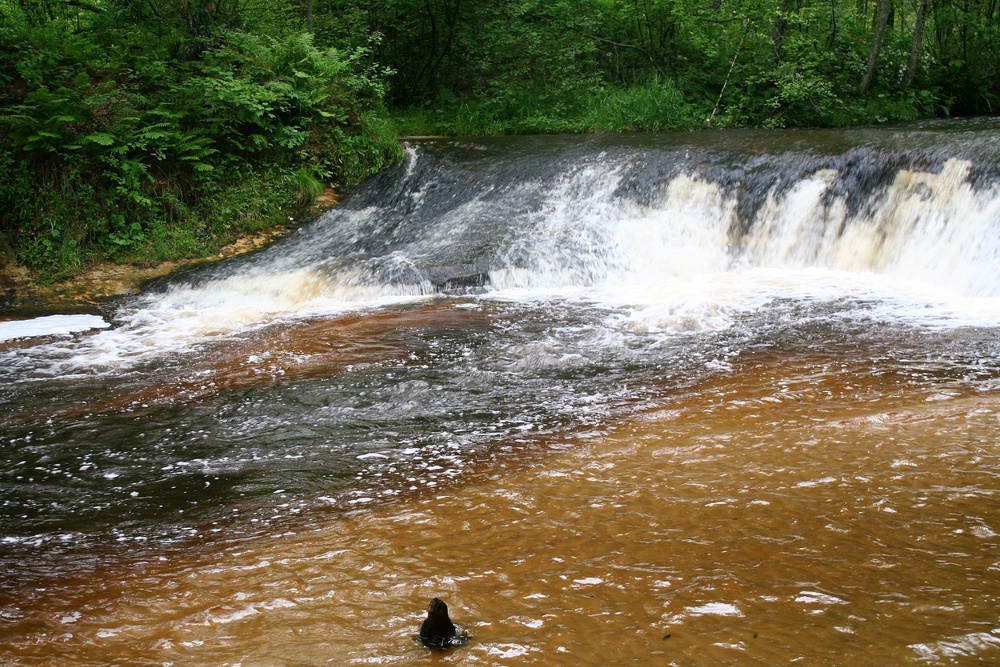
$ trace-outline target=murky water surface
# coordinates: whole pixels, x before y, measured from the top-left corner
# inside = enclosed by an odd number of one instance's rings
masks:
[[[915,126],[904,131],[524,140],[417,146],[401,169],[368,185],[329,217],[258,256],[183,277],[118,305],[106,319],[71,316],[49,331],[43,322],[0,322],[0,663],[14,665],[754,665],[1000,664],[1000,189],[993,185],[1000,146],[996,127],[985,123]],[[473,640],[462,648],[433,653],[412,641],[432,597],[441,597]]]
[[[58,581],[31,594],[31,604],[19,612],[7,607],[4,641],[18,664],[376,664],[786,664],[899,664],[967,658],[1000,660],[1000,523],[1000,447],[996,444],[1000,393],[965,389],[948,382],[913,381],[886,364],[815,353],[751,354],[723,374],[673,396],[662,408],[623,419],[601,436],[537,438],[525,457],[483,464],[467,481],[440,491],[421,490],[371,509],[328,515],[322,528],[286,522],[280,535],[172,554],[163,560],[99,571],[81,581]],[[447,598],[454,618],[476,638],[469,646],[434,656],[411,641],[428,598]]]

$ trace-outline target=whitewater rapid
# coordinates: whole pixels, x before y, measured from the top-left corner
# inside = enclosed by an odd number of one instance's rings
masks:
[[[913,150],[888,142],[861,141],[826,152],[767,149],[770,134],[734,135],[730,143],[714,138],[706,145],[673,136],[636,139],[523,139],[497,143],[434,141],[409,145],[405,164],[365,184],[339,207],[261,254],[175,279],[165,287],[124,301],[107,321],[79,320],[68,330],[65,321],[0,322],[0,339],[102,327],[106,330],[19,353],[15,366],[45,375],[114,371],[284,320],[330,316],[443,298],[526,301],[567,300],[609,310],[608,326],[668,334],[726,329],[738,318],[780,301],[851,302],[864,317],[924,326],[990,326],[1000,321],[1000,181],[992,181],[997,141],[983,143],[981,131],[973,145],[961,135],[941,133],[939,143]]]

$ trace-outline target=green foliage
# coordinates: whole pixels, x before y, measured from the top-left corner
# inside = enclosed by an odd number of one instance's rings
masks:
[[[612,131],[616,132],[684,130],[698,128],[699,110],[689,103],[673,82],[656,76],[646,83],[629,87],[611,86],[596,90],[587,88],[560,91],[559,100],[528,95],[496,99],[474,100],[456,100],[448,107],[416,107],[399,111],[395,124],[402,133],[409,135],[485,135],[570,133]]]
[[[625,87],[610,88],[590,97],[591,101],[587,111],[586,122],[591,130],[630,131],[665,131],[691,129],[697,126],[699,114],[695,106],[689,103],[682,92],[673,81],[654,76],[649,82]]]
[[[104,257],[117,261],[146,261],[202,253],[242,231],[287,219],[288,213],[312,200],[328,181],[346,187],[401,157],[392,129],[372,116],[380,109],[387,71],[371,63],[369,42],[352,49],[318,48],[310,35],[299,31],[264,36],[246,29],[259,14],[249,13],[242,2],[191,3],[169,0],[135,3],[125,0],[109,0],[88,8],[56,2],[32,14],[3,3],[0,26],[0,162],[0,237],[22,260],[54,277],[78,270],[83,264]]]
[[[239,232],[288,218],[288,212],[312,200],[325,184],[349,185],[402,157],[396,134],[479,134],[665,130],[741,126],[840,126],[961,113],[996,113],[1000,106],[1000,14],[992,2],[930,0],[923,23],[917,18],[921,0],[566,0],[351,0],[266,3],[241,0],[0,0],[0,250],[56,276],[101,257],[133,262],[201,253]],[[893,2],[882,41],[875,39],[877,6]],[[393,106],[394,122],[388,121],[383,99]]]
[[[325,186],[321,179],[319,172],[314,167],[306,166],[302,166],[291,174],[290,179],[295,189],[296,198],[300,206],[305,206],[313,202],[317,196],[323,192]]]
[[[917,40],[917,3],[894,0],[692,0],[503,0],[478,4],[455,0],[345,0],[337,4],[339,18],[323,22],[324,38],[342,43],[353,30],[377,30],[385,34],[374,55],[395,70],[390,91],[404,132],[440,134],[585,131],[592,129],[649,130],[685,127],[764,126],[768,127],[829,126],[883,122],[958,113],[996,113],[1000,107],[1000,61],[993,56],[1000,46],[1000,14],[992,3],[931,0]],[[891,20],[877,51],[874,20],[879,2],[892,2]],[[871,84],[863,93],[859,87],[874,56]],[[905,76],[912,56],[915,68],[912,77]]]

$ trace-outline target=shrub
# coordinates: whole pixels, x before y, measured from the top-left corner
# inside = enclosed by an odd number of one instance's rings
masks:
[[[0,180],[0,233],[23,262],[57,278],[103,257],[118,261],[146,261],[201,253],[260,223],[284,219],[291,208],[307,204],[331,181],[346,187],[402,156],[390,130],[377,119],[386,71],[368,64],[366,49],[343,51],[316,48],[308,34],[270,37],[230,28],[188,37],[153,23],[117,24],[99,34],[70,30],[66,22],[50,21],[37,25],[26,22],[5,25],[0,55],[0,100],[8,111],[0,117]],[[211,207],[217,204],[232,219],[224,223]]]

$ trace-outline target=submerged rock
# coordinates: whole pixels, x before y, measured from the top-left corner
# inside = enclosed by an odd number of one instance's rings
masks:
[[[435,649],[445,649],[463,645],[468,642],[469,638],[465,633],[459,634],[457,628],[450,618],[447,605],[438,598],[433,598],[428,606],[428,615],[421,625],[420,634],[412,638],[428,648]]]

